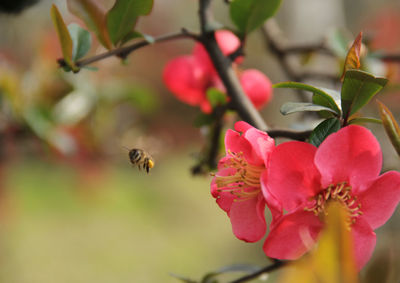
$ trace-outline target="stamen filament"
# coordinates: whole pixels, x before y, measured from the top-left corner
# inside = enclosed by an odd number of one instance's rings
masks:
[[[224,164],[225,168],[233,168],[236,170],[232,175],[224,176],[215,176],[216,180],[216,184],[219,192],[229,192],[236,196],[235,200],[241,201],[249,199],[255,197],[259,194],[261,190],[260,179],[261,174],[265,169],[265,165],[257,165],[249,164],[245,158],[243,152],[235,153],[228,150],[228,154],[230,157]]]
[[[316,216],[325,215],[326,213],[326,203],[330,201],[337,201],[341,203],[346,209],[348,213],[348,217],[349,230],[352,224],[354,224],[357,218],[364,213],[360,210],[361,204],[357,202],[357,197],[351,195],[351,191],[352,189],[350,185],[349,187],[345,181],[336,185],[332,184],[310,200],[312,202],[303,209],[307,211],[313,212]]]

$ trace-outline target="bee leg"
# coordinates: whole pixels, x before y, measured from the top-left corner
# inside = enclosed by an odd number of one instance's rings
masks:
[[[149,172],[149,166],[147,162],[146,166],[146,170],[148,174]]]
[[[139,172],[141,170],[140,163],[138,166]]]

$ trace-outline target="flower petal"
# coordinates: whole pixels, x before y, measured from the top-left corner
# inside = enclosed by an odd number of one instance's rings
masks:
[[[244,136],[249,142],[252,146],[253,151],[257,154],[257,156],[263,160],[264,161],[264,165],[267,166],[269,161],[270,156],[275,146],[274,138],[273,140],[266,132],[264,132],[252,127],[252,128],[248,129],[244,134]]]
[[[323,227],[323,223],[313,213],[305,211],[301,208],[300,209],[292,213],[284,215],[270,232],[265,242],[263,247],[265,254],[269,257],[277,259],[286,259],[290,260],[297,259],[309,250],[315,242],[322,227]]]
[[[353,236],[354,250],[355,257],[358,269],[361,270],[364,265],[368,262],[372,255],[376,242],[376,235],[366,221],[359,217],[354,225],[352,225],[351,230]]]
[[[209,79],[208,74],[202,65],[192,56],[180,56],[168,62],[163,72],[163,80],[169,90],[180,100],[190,105],[196,106],[201,104],[206,98],[205,92]]]
[[[212,107],[209,101],[207,100],[203,100],[200,104],[200,108],[203,113],[210,114],[212,111]]]
[[[379,143],[370,131],[363,127],[355,125],[351,125],[341,129],[337,132],[330,135],[319,147],[315,156],[315,163],[322,175],[321,182],[324,187],[333,184],[345,181],[349,181],[351,186],[355,188],[368,181],[376,178],[380,172],[382,164],[382,154]]]
[[[232,130],[228,129],[225,136],[225,142],[226,152],[228,156],[230,150],[232,153],[238,153],[242,152],[246,161],[252,164],[253,165],[261,165],[264,163],[263,159],[259,156],[250,143],[244,136],[237,132]]]
[[[362,216],[374,230],[382,225],[390,218],[394,211],[400,200],[400,173],[396,171],[391,171],[382,175],[374,181],[369,184],[368,188],[364,189],[358,196],[358,199],[361,204],[361,210],[364,214]]]
[[[266,225],[264,213],[265,207],[265,202],[261,193],[257,196],[259,197],[254,197],[247,200],[233,202],[230,210],[229,215],[232,225],[232,230],[236,237],[244,241],[249,242],[255,242],[261,239],[265,235],[266,229]]]
[[[215,37],[218,44],[223,54],[227,56],[236,51],[239,47],[241,43],[239,39],[235,34],[228,30],[219,30],[215,32]],[[243,61],[243,57],[239,57],[235,59],[235,62],[239,63]]]
[[[262,190],[262,192],[266,201],[267,205],[270,210],[272,218],[272,220],[270,224],[270,229],[272,230],[279,220],[282,217],[283,213],[282,205],[276,199],[268,190],[265,185],[267,182],[268,174],[268,170],[265,170],[261,175],[260,179]]]
[[[267,180],[261,180],[264,182],[263,187],[281,203],[284,209],[290,212],[303,204],[311,197],[317,194],[321,189],[319,181],[320,177],[319,173],[313,162],[316,149],[313,145],[303,142],[292,141],[294,142],[286,142],[281,144],[275,148],[270,157]]]
[[[253,128],[251,125],[246,122],[242,121],[239,121],[235,123],[234,127],[236,131],[240,133],[244,133],[250,129]]]
[[[229,212],[233,202],[234,202],[235,196],[229,192],[227,191],[223,191],[224,188],[217,187],[216,180],[217,176],[212,179],[211,186],[211,193],[214,198],[216,198],[217,203],[220,207],[222,209],[226,212]],[[223,168],[218,171],[217,175],[220,176],[227,176],[235,173],[237,171],[233,168]]]
[[[245,152],[250,155],[251,150],[251,146],[249,142],[241,136],[241,134],[233,130],[229,129],[228,129],[225,136],[225,142],[226,154],[229,155],[231,151],[232,152],[234,153]]]

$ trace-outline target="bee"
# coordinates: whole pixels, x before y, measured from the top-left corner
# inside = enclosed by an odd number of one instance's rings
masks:
[[[143,167],[143,170],[144,168],[148,174],[149,170],[154,167],[155,163],[154,160],[151,155],[144,150],[142,149],[135,148],[130,150],[129,151],[129,158],[132,165],[137,165],[140,171]]]

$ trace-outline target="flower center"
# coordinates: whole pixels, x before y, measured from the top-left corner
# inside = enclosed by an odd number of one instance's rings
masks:
[[[233,168],[236,170],[233,174],[226,176],[216,176],[216,182],[219,192],[229,192],[235,196],[235,201],[240,201],[247,200],[251,198],[255,197],[259,194],[261,190],[260,179],[261,174],[265,169],[265,165],[253,165],[248,163],[244,156],[242,152],[236,153],[228,151],[230,158],[225,162],[224,166],[227,168]]]
[[[330,185],[316,196],[311,199],[311,204],[304,208],[305,211],[309,211],[313,212],[316,216],[323,217],[327,214],[326,209],[327,203],[330,201],[336,201],[340,203],[347,211],[348,215],[348,227],[355,223],[358,217],[364,213],[360,210],[361,204],[357,202],[357,197],[351,194],[351,186],[348,186],[346,181],[335,185],[333,184]]]

